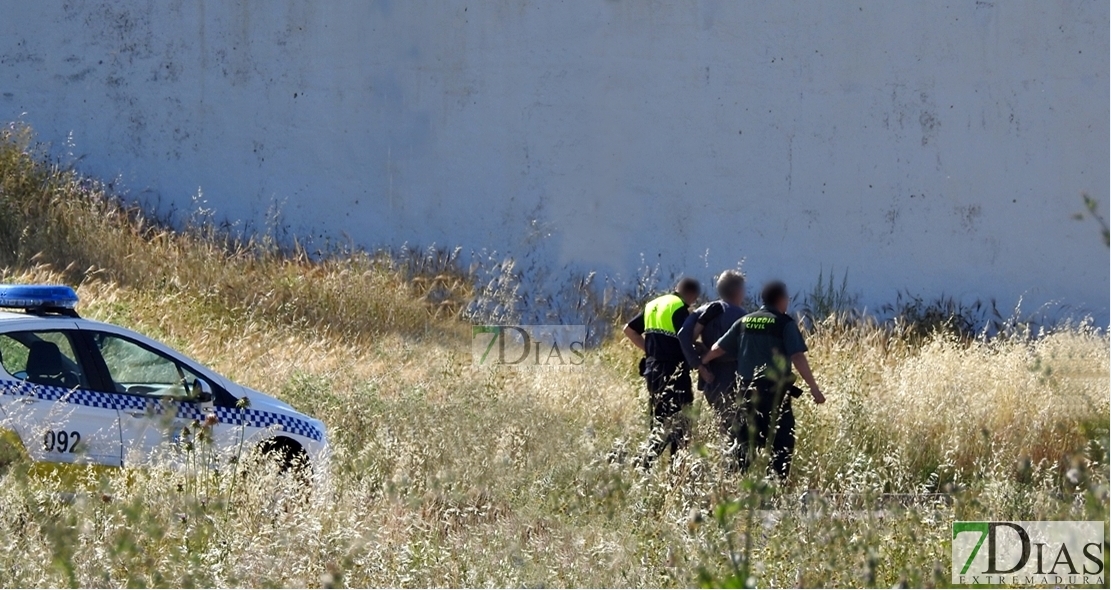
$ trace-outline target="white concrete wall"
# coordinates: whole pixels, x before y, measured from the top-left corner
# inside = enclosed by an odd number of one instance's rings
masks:
[[[1099,1],[971,1],[745,2],[725,0],[223,0],[1,0],[0,5],[0,120],[24,119],[60,152],[71,150],[83,171],[121,179],[134,198],[163,208],[188,208],[199,186],[218,214],[261,228],[267,209],[280,201],[288,228],[297,234],[350,239],[361,245],[437,244],[498,251],[527,261],[535,269],[595,269],[627,279],[643,262],[704,277],[739,260],[757,282],[776,274],[801,287],[832,265],[849,271],[850,283],[871,304],[892,300],[898,289],[997,299],[1007,307],[1025,293],[1026,309],[1051,299],[1093,310],[1106,322],[1110,263],[1094,223],[1072,221],[1085,190],[1109,211],[1108,3]]]

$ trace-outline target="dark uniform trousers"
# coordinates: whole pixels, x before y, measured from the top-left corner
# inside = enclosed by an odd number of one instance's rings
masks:
[[[745,471],[751,463],[756,450],[765,448],[771,438],[771,461],[768,470],[784,480],[789,474],[792,456],[795,445],[795,420],[791,405],[791,398],[785,391],[784,387],[769,379],[760,378],[753,381],[739,381],[742,403],[740,414],[740,441],[741,452],[737,453],[741,470]]]
[[[647,467],[669,447],[672,454],[688,444],[691,430],[689,420],[684,411],[693,401],[692,384],[689,373],[683,363],[667,363],[648,357],[645,362],[644,375],[649,394],[652,417],[652,430],[648,453],[644,460],[644,466]]]

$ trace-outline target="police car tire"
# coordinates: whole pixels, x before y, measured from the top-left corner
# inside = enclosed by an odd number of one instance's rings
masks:
[[[308,455],[302,446],[294,440],[284,437],[278,437],[265,440],[258,445],[257,449],[260,456],[277,462],[282,473],[294,471],[300,473],[311,472],[311,466],[309,462]]]

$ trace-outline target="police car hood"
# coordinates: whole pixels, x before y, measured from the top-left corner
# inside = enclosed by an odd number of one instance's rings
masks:
[[[268,395],[239,385],[238,393],[241,398],[245,397],[249,402],[248,409],[289,417],[293,424],[293,433],[311,439],[309,448],[318,450],[327,444],[325,436],[326,426],[321,420],[305,414],[297,410],[287,403]],[[286,428],[291,424],[285,424]],[[310,453],[316,452],[310,449]]]
[[[241,387],[242,393],[249,401],[248,407],[261,410],[275,410],[288,413],[298,413],[292,406],[278,399],[260,392],[245,387]]]

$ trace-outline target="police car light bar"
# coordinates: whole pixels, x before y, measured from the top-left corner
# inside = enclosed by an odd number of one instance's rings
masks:
[[[71,287],[60,285],[0,285],[0,308],[15,308],[22,309],[32,312],[47,312],[60,313],[66,315],[75,315],[74,309],[79,300],[77,294]]]

